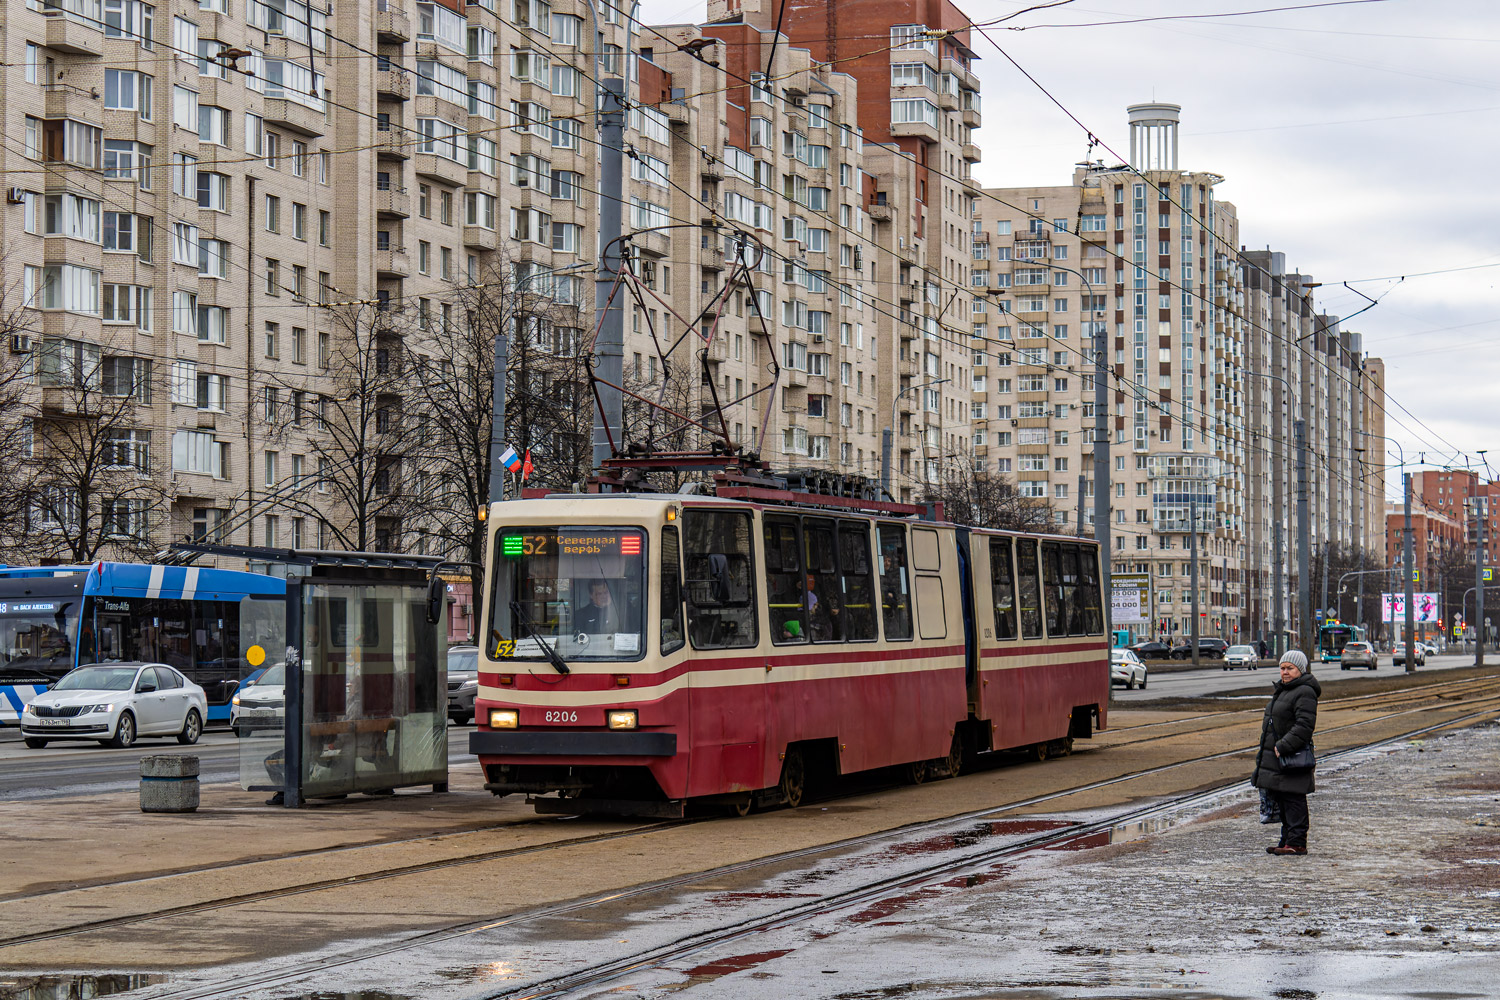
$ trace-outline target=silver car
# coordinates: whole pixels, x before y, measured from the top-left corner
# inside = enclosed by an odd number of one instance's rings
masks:
[[[474,720],[478,681],[478,647],[471,645],[451,646],[448,651],[447,676],[448,694],[448,713],[451,720],[461,726]]]
[[[32,699],[21,716],[22,733],[27,747],[40,748],[55,740],[96,740],[109,747],[124,748],[133,745],[139,736],[175,736],[180,744],[190,745],[198,742],[208,710],[204,690],[168,665],[157,663],[107,663],[80,666],[63,677],[51,690]]]
[[[1253,646],[1240,644],[1229,647],[1225,654],[1223,669],[1226,671],[1241,667],[1251,670],[1258,670],[1259,656],[1257,651]]]

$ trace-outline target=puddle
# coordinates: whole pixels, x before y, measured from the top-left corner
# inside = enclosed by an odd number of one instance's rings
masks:
[[[15,976],[0,976],[0,1000],[80,1000],[124,994],[130,991],[165,982],[168,978],[162,974],[126,974]]]
[[[1061,820],[1024,819],[982,822],[962,830],[890,847],[884,854],[902,856],[938,853],[975,846],[991,837],[1002,836],[1014,836],[1051,831],[1077,825],[1075,821]]]
[[[735,973],[744,971],[789,954],[793,949],[788,948],[734,956],[697,966],[683,972],[693,986]]]
[[[318,991],[307,993],[292,994],[283,996],[278,1000],[415,1000],[410,995],[402,994],[394,994],[377,990],[362,990],[348,992],[326,991]]]

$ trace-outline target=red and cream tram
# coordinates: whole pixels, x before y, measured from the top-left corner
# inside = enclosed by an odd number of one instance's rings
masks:
[[[474,751],[493,793],[528,793],[539,811],[682,815],[689,802],[711,803],[742,811],[754,804],[799,803],[809,775],[830,776],[903,765],[913,780],[955,774],[967,755],[1029,746],[1041,754],[1105,725],[1110,686],[1097,545],[1088,539],[982,530],[891,515],[693,495],[604,493],[510,501],[488,508],[489,550]]]

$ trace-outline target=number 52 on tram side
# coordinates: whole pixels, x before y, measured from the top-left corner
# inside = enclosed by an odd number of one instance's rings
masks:
[[[876,768],[903,767],[911,780],[955,775],[967,758],[986,751],[1029,747],[1043,756],[1107,724],[1109,656],[1101,605],[1098,546],[1090,539],[974,529],[876,514],[700,496],[618,493],[571,495],[493,504],[488,511],[488,560],[475,731],[470,742],[494,794],[525,793],[540,812],[679,816],[693,803],[744,811],[754,805],[799,804],[810,776],[831,777]]]

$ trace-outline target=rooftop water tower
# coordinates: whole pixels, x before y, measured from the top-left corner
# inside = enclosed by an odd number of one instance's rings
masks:
[[[1158,170],[1173,171],[1178,170],[1178,128],[1181,105],[1154,102],[1128,106],[1130,133],[1130,165],[1140,171]]]

